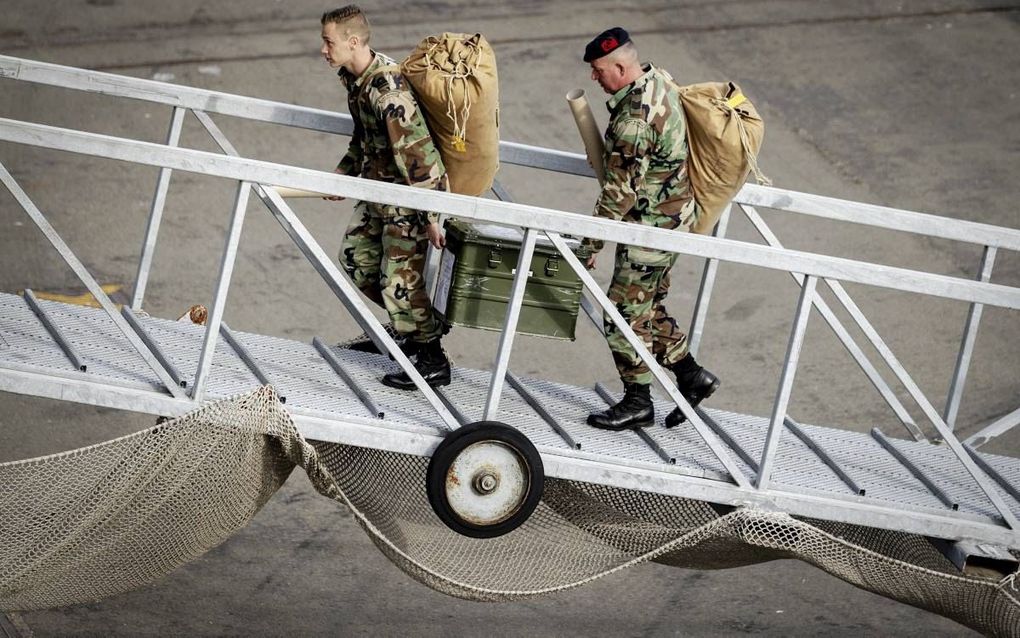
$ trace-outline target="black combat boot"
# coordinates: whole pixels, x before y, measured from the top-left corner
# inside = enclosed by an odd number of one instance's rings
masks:
[[[622,430],[630,428],[638,428],[651,426],[654,420],[654,408],[652,403],[649,385],[625,384],[625,394],[622,400],[605,411],[600,413],[590,414],[587,419],[587,423],[597,428],[611,430]]]
[[[349,350],[356,350],[360,352],[370,352],[373,354],[382,354],[371,339],[366,336],[360,339],[346,343],[340,346]],[[414,355],[418,353],[418,342],[414,341],[409,335],[397,335],[392,339],[397,342],[397,345],[407,358],[414,358]],[[392,362],[394,356],[388,352],[387,354]]]
[[[717,390],[721,383],[714,374],[697,364],[692,355],[688,353],[683,359],[669,368],[676,376],[678,389],[692,407],[696,407],[704,400],[708,398]],[[679,408],[675,408],[665,419],[665,426],[669,428],[674,427],[685,421],[686,417]]]
[[[429,385],[433,387],[450,385],[451,379],[451,370],[450,363],[442,348],[440,338],[437,338],[429,342],[419,345],[417,359],[415,363],[415,367]],[[382,383],[390,387],[405,390],[413,390],[417,387],[407,374],[402,372],[388,374],[383,377]]]

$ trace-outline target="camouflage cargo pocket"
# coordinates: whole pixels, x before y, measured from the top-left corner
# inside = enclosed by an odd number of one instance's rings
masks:
[[[646,266],[665,267],[672,265],[674,258],[674,254],[668,251],[641,247],[637,246],[627,246],[625,259],[633,263]]]

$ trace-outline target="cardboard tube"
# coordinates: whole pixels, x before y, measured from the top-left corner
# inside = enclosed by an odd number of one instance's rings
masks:
[[[586,154],[600,184],[604,183],[604,168],[603,161],[604,145],[602,136],[598,129],[593,113],[582,89],[575,89],[566,94],[566,99],[573,115],[585,147]]]
[[[280,196],[284,198],[321,198],[325,196],[324,194],[316,192],[298,189],[283,187],[273,187]]]

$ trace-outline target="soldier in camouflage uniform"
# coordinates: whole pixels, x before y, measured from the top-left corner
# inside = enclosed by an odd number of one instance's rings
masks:
[[[333,69],[339,67],[338,75],[347,90],[349,109],[355,126],[349,147],[336,169],[336,173],[436,190],[448,190],[448,181],[444,166],[416,101],[394,60],[369,48],[370,28],[366,15],[354,4],[328,12],[322,16],[322,54]],[[400,338],[401,348],[410,356],[417,354],[415,366],[430,385],[447,385],[450,381],[450,364],[439,342],[445,327],[435,313],[426,290],[423,273],[428,242],[441,249],[445,242],[435,214],[405,208],[362,201],[356,203],[354,220],[345,235],[339,262],[363,294],[387,310],[393,328]],[[402,389],[414,389],[414,384],[404,372],[385,375],[383,384]]]
[[[676,87],[668,73],[649,64],[642,65],[626,31],[618,27],[600,33],[586,48],[584,61],[591,64],[593,78],[611,97],[607,104],[611,117],[605,136],[605,180],[595,208],[595,215],[649,226],[686,231],[696,221],[699,209],[693,197],[687,169],[688,148],[685,119]],[[612,283],[607,295],[659,363],[676,374],[678,388],[693,406],[715,392],[721,382],[711,373],[698,365],[688,351],[687,338],[663,305],[670,286],[669,272],[676,259],[675,253],[636,246],[617,245]],[[606,317],[606,337],[626,392],[622,401],[603,412],[590,415],[587,423],[599,428],[616,430],[649,426],[655,418],[650,394],[651,372],[615,325]],[[587,267],[595,267],[595,256],[603,246],[600,240],[584,240],[591,253]],[[676,409],[665,420],[671,428],[685,417]]]

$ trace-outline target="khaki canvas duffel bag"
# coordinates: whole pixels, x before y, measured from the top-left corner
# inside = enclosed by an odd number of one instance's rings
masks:
[[[688,169],[695,199],[703,210],[690,231],[705,234],[710,233],[730,200],[736,195],[752,170],[759,184],[771,185],[771,181],[758,169],[757,158],[764,136],[764,124],[753,104],[746,98],[737,85],[731,82],[710,82],[677,87],[687,122],[689,149]]]
[[[483,195],[492,185],[499,164],[498,103],[498,78],[494,52],[482,34],[446,33],[425,38],[400,65],[400,71],[411,86],[426,117],[431,133],[444,162],[453,192],[475,196]]]

